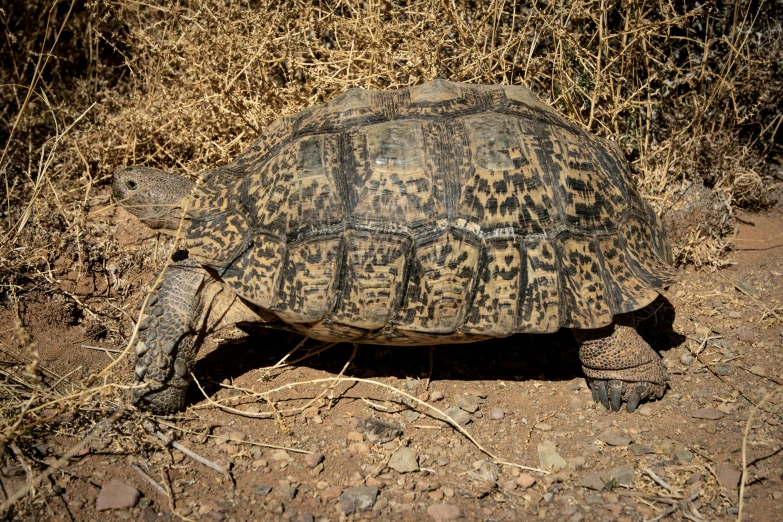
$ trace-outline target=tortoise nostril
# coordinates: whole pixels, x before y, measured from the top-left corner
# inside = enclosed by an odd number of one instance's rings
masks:
[[[136,190],[138,187],[138,185],[136,181],[132,180],[128,180],[126,183],[127,187],[131,190]]]

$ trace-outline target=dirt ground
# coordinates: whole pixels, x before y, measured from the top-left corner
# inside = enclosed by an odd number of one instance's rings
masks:
[[[357,347],[342,344],[295,362],[323,345],[309,341],[289,357],[292,364],[271,368],[302,340],[285,332],[224,332],[208,340],[194,372],[210,401],[193,385],[188,411],[174,418],[152,418],[128,409],[127,391],[109,385],[131,383],[132,367],[128,356],[106,375],[102,399],[124,412],[106,421],[106,407],[73,406],[74,398],[40,412],[47,423],[27,431],[16,460],[7,451],[1,478],[5,497],[23,488],[31,477],[51,467],[58,469],[19,504],[14,516],[29,520],[362,520],[571,520],[737,520],[740,473],[746,461],[744,520],[779,521],[783,512],[783,395],[773,393],[783,381],[781,311],[783,300],[783,213],[779,205],[769,213],[742,215],[729,268],[718,271],[686,269],[680,281],[639,315],[642,333],[660,352],[671,375],[670,388],[662,400],[646,404],[633,414],[608,412],[593,402],[580,371],[575,342],[567,331],[552,335],[523,335],[479,344],[428,348]],[[66,266],[53,268],[63,289],[88,312],[79,318],[71,300],[27,298],[19,310],[50,394],[65,397],[84,389],[85,379],[105,367],[125,346],[137,305],[152,272],[138,273],[116,281],[95,274],[70,272]],[[120,208],[98,216],[127,251],[148,256],[158,238]],[[0,309],[2,352],[20,354],[20,330],[14,325],[15,309]],[[113,306],[123,318],[119,331],[98,332],[88,310],[98,306]],[[399,426],[403,433],[389,442],[375,442],[366,419],[378,419]],[[462,432],[437,420],[438,413],[457,405],[448,414],[465,423]],[[157,431],[177,441],[195,457],[160,441]],[[380,382],[317,381],[338,376]],[[251,394],[282,387],[281,391],[261,397]],[[159,260],[167,244],[158,243]]]

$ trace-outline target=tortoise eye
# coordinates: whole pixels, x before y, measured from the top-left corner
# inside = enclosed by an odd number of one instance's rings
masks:
[[[138,183],[133,180],[128,180],[126,183],[127,187],[131,190],[136,190],[138,187]]]

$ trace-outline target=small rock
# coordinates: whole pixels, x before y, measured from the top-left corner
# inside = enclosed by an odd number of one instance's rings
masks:
[[[444,394],[440,391],[433,391],[430,395],[429,399],[430,401],[435,402],[442,400],[444,398]]]
[[[497,481],[500,471],[499,466],[493,462],[487,461],[481,461],[481,462],[477,470],[477,473],[482,480],[490,481],[493,482]]]
[[[735,287],[742,292],[752,296],[758,296],[758,290],[750,283],[744,280],[739,280],[735,283]]]
[[[314,522],[314,516],[310,513],[304,512],[306,513],[301,513],[292,519],[291,518],[291,522]]]
[[[694,454],[687,450],[678,450],[674,452],[675,457],[678,461],[682,463],[686,463],[691,462],[694,458]]]
[[[723,486],[729,489],[736,489],[739,483],[741,476],[741,471],[740,471],[732,465],[727,463],[722,463],[717,466],[716,473],[721,484]]]
[[[456,406],[452,406],[445,411],[448,416],[460,425],[465,425],[471,422],[472,418],[470,414],[464,410]]]
[[[643,416],[651,416],[653,413],[653,409],[651,405],[647,404],[644,404],[638,407],[637,411],[638,413]]]
[[[379,491],[378,487],[353,487],[347,489],[340,495],[339,500],[341,503],[350,501],[355,505],[355,509],[359,511],[369,511],[375,504]]]
[[[756,365],[750,367],[750,372],[763,377],[767,375],[766,369],[763,367]]]
[[[583,456],[577,456],[567,459],[567,463],[571,468],[576,469],[581,467],[585,465],[586,463],[586,458]]]
[[[730,312],[729,313],[729,317],[733,319],[738,319],[742,317],[742,313],[741,313],[737,311],[732,311]]]
[[[388,466],[398,472],[401,473],[413,472],[419,469],[418,462],[418,457],[414,450],[405,446],[396,451],[389,460]]]
[[[97,498],[96,505],[96,510],[100,511],[112,509],[126,509],[133,508],[136,504],[140,496],[140,492],[133,487],[117,479],[111,479],[108,483],[104,484]]]
[[[626,435],[624,435],[613,429],[607,429],[601,434],[599,438],[605,443],[611,446],[627,446],[632,442],[632,438]]]
[[[307,418],[311,418],[311,419],[319,415],[319,409],[316,407],[309,407],[302,411],[302,413],[303,417]]]
[[[654,450],[649,446],[635,442],[630,444],[629,448],[635,456],[641,456],[647,454],[653,454]]]
[[[148,506],[143,508],[142,508],[138,518],[137,522],[158,522],[158,515],[152,507]]]
[[[504,418],[505,414],[504,410],[500,408],[495,407],[490,410],[489,418],[492,420],[501,420]]]
[[[314,468],[324,460],[324,454],[319,452],[313,452],[315,453],[307,454],[303,459],[306,466],[310,468]]]
[[[444,522],[459,519],[462,515],[460,508],[457,505],[441,503],[442,504],[432,504],[427,508],[427,512],[435,522]]]
[[[515,480],[516,484],[523,489],[531,488],[536,482],[535,477],[525,473],[521,473]]]
[[[589,505],[601,505],[604,501],[600,493],[588,493],[585,497],[585,502]]]
[[[541,422],[537,424],[536,423],[535,428],[542,431],[551,431],[553,428],[550,424],[542,422]]]
[[[297,488],[290,486],[281,486],[275,491],[275,495],[281,498],[286,499],[292,499],[296,496],[297,492]]]
[[[683,365],[687,366],[691,366],[693,363],[694,359],[693,355],[689,352],[685,352],[687,353],[683,353],[680,357],[680,361]]]
[[[421,401],[423,402],[427,402],[429,398],[429,393],[427,392],[423,392],[423,393],[418,394],[416,398]]]
[[[432,491],[428,492],[428,497],[432,500],[438,502],[439,502],[443,499],[444,495],[443,491],[440,489],[439,489]]]
[[[556,451],[556,446],[554,442],[550,441],[544,441],[538,445],[538,451],[540,466],[543,469],[555,468],[556,469],[563,469],[566,465],[566,461]]]
[[[251,466],[254,468],[266,467],[268,466],[268,462],[266,460],[262,459],[257,459],[253,461]]]
[[[282,501],[276,498],[273,498],[267,502],[265,506],[266,510],[272,513],[278,514],[282,514],[285,510],[285,506]]]
[[[715,364],[714,370],[718,375],[729,376],[733,375],[736,371],[735,366],[729,363],[720,362]]]
[[[271,460],[276,461],[284,460],[287,461],[292,461],[293,459],[285,449],[277,449],[272,451],[270,455]]]
[[[478,410],[479,404],[477,399],[475,396],[467,394],[461,394],[456,396],[454,400],[454,404],[458,407],[470,413],[474,413]]]
[[[267,496],[272,490],[272,486],[267,484],[261,484],[254,489],[254,493],[257,495],[262,496]]]
[[[621,466],[609,470],[591,473],[582,478],[580,482],[581,486],[599,491],[614,483],[621,486],[628,487],[632,487],[634,476],[634,470],[628,466]]]
[[[347,440],[350,441],[359,442],[363,442],[364,440],[364,435],[361,433],[353,431],[352,431],[347,434]]]
[[[420,413],[414,410],[408,409],[401,412],[401,415],[405,418],[408,423],[412,423],[416,421],[420,416]]]
[[[740,341],[749,342],[753,341],[755,337],[755,333],[753,330],[746,328],[739,328],[737,331],[737,337]]]
[[[328,502],[338,499],[342,493],[343,489],[337,486],[331,486],[333,487],[328,487],[323,490],[320,494],[321,501]]]
[[[725,414],[721,411],[717,409],[711,408],[703,408],[692,411],[691,416],[698,419],[717,420],[722,418]]]
[[[578,395],[576,395],[571,399],[570,404],[570,408],[576,410],[583,409],[585,405],[585,401]]]
[[[551,492],[548,492],[544,494],[542,498],[544,502],[548,504],[553,500],[554,496],[555,495]]]

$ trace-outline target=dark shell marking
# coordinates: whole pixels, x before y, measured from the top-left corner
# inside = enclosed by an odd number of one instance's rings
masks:
[[[523,332],[553,332],[562,327],[589,329],[611,324],[613,316],[642,308],[674,280],[668,239],[659,219],[635,188],[625,160],[613,144],[588,134],[536,99],[527,88],[515,86],[475,86],[438,80],[405,90],[380,92],[352,89],[332,101],[275,121],[250,148],[229,165],[204,173],[192,198],[186,245],[191,255],[216,272],[242,298],[277,315],[293,329],[325,341],[360,340],[365,343],[416,344],[465,342]]]

